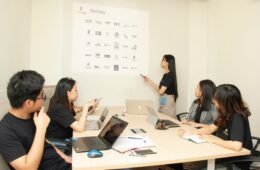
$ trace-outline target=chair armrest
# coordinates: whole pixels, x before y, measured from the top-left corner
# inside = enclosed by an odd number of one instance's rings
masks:
[[[48,141],[56,146],[56,144],[62,146],[72,146],[71,142],[64,140],[56,138],[47,138]]]
[[[257,142],[254,143],[254,144],[252,152],[252,155],[256,156],[260,156],[260,151],[258,150],[257,149],[260,143],[260,138],[255,136],[252,136],[252,140]]]
[[[188,114],[188,112],[183,112],[176,115],[176,116],[179,121],[184,120],[184,118],[186,118]]]

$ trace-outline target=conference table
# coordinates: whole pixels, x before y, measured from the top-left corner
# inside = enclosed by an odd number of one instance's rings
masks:
[[[124,107],[109,107],[109,113],[101,128],[103,128],[108,120],[114,115],[128,122],[128,125],[121,135],[124,136],[133,135],[133,132],[129,129],[140,128],[144,129],[147,133],[141,133],[140,135],[149,137],[155,145],[151,149],[157,153],[144,156],[130,156],[130,152],[120,153],[112,149],[103,151],[103,157],[97,158],[88,158],[86,152],[82,153],[76,153],[73,148],[72,159],[72,166],[73,170],[90,170],[113,169],[140,168],[138,167],[149,167],[161,165],[199,161],[204,160],[208,160],[207,169],[210,170],[214,170],[215,164],[215,160],[219,158],[232,157],[246,155],[250,154],[250,151],[244,148],[239,152],[230,150],[210,143],[206,143],[196,144],[179,136],[179,128],[192,128],[182,124],[181,127],[170,128],[166,130],[161,130],[155,129],[155,127],[146,121],[148,115],[140,115],[123,113]],[[97,136],[101,130],[94,130],[92,131],[87,131],[80,133],[74,132],[73,137]],[[158,113],[159,117],[163,119],[168,119],[180,124],[179,121],[162,114]]]

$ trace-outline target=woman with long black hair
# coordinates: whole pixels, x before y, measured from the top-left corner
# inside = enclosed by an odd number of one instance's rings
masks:
[[[165,55],[164,55],[161,62],[161,66],[164,70],[165,72],[161,80],[159,85],[158,85],[148,77],[147,76],[143,76],[144,80],[155,89],[158,93],[160,97],[159,98],[159,104],[160,104],[158,112],[171,116],[170,117],[176,118],[176,101],[178,97],[177,79],[176,70],[175,58],[173,55],[167,54]]]
[[[85,130],[86,116],[90,107],[95,105],[95,101],[91,101],[85,104],[85,106],[80,108],[74,106],[74,102],[76,101],[78,97],[78,93],[76,81],[71,78],[63,78],[61,79],[60,79],[56,87],[54,94],[51,99],[50,102],[49,107],[47,112],[51,120],[49,126],[47,130],[47,137],[50,138],[64,139],[71,138],[72,136],[72,131],[81,132]],[[75,118],[76,112],[82,112],[82,113],[81,117],[77,120]]]
[[[224,84],[217,87],[213,97],[213,101],[219,114],[214,124],[209,125],[206,127],[202,128],[197,131],[205,140],[212,143],[223,147],[229,149],[236,151],[240,151],[243,147],[250,150],[253,148],[252,143],[250,127],[248,118],[251,114],[248,107],[245,104],[243,100],[240,92],[238,88],[231,84]],[[227,158],[221,159],[216,161],[217,165],[216,168],[221,168],[227,166],[232,166],[231,169],[242,170],[248,170],[250,163],[246,162],[242,162],[230,165],[225,165],[221,163],[237,158]],[[217,136],[209,135],[215,133]]]
[[[216,109],[212,101],[213,97],[216,87],[213,81],[209,80],[210,79],[206,79],[200,81],[197,86],[195,92],[196,99],[195,99],[190,107],[187,118],[187,120],[183,122],[191,125],[195,127],[202,127],[205,125],[214,123],[216,119],[218,114]]]

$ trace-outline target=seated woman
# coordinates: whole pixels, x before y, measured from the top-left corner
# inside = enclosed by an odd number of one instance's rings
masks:
[[[195,96],[197,97],[193,102],[189,110],[187,121],[184,121],[184,123],[187,123],[195,127],[203,127],[208,124],[212,124],[216,119],[218,114],[216,109],[213,103],[212,102],[212,98],[216,87],[213,81],[207,79],[205,80],[201,80],[198,84],[195,91]]]
[[[219,114],[216,121],[212,124],[205,127],[197,130],[197,134],[203,135],[202,137],[207,141],[214,144],[236,151],[240,151],[243,147],[247,149],[252,150],[252,144],[250,128],[249,122],[248,118],[251,114],[247,106],[243,102],[241,94],[239,90],[236,86],[229,84],[224,84],[217,87],[213,97],[213,101]],[[245,170],[249,169],[250,163],[246,162],[242,162],[230,165],[228,165],[222,163],[228,160],[236,159],[238,158],[227,158],[223,159],[216,160],[216,169],[225,167],[229,168],[238,170]],[[216,131],[216,136],[209,135],[214,133]],[[196,169],[202,169],[201,168]]]
[[[73,137],[72,136],[72,131],[81,132],[85,130],[85,128],[86,116],[90,107],[94,107],[95,106],[95,102],[93,101],[89,102],[83,107],[75,107],[73,103],[77,100],[78,94],[77,88],[76,81],[70,78],[62,78],[58,83],[55,90],[54,94],[51,99],[50,102],[49,107],[47,112],[51,120],[47,130],[47,138],[65,139]],[[80,112],[81,110],[82,114],[81,116],[77,121],[75,118],[76,112]]]

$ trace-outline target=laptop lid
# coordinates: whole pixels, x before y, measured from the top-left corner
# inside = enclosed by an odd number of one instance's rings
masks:
[[[155,110],[151,107],[147,107],[147,109],[149,113],[147,117],[147,122],[153,125],[154,126],[156,125],[158,121],[164,122],[166,127],[168,128],[175,127],[179,127],[181,126],[176,123],[170,120],[164,119],[159,119],[159,118]]]
[[[107,107],[105,107],[99,119],[99,122],[101,126],[102,124],[103,123],[105,119],[108,114],[108,112],[109,112]]]
[[[88,151],[92,149],[98,149],[103,150],[110,149],[113,147],[112,146],[119,137],[124,130],[128,124],[129,123],[125,121],[118,118],[114,116],[113,115],[99,134],[98,136],[81,137],[77,138],[73,141],[72,140],[72,145],[76,152],[84,152]]]
[[[115,116],[112,116],[110,120],[109,120],[105,126],[99,134],[98,137],[104,141],[107,145],[112,146],[119,137],[126,127],[127,127],[128,124],[129,123]]]
[[[148,114],[148,110],[146,108],[147,106],[152,107],[153,107],[153,102],[150,100],[137,100],[127,99],[126,102],[126,110],[128,114]]]
[[[147,117],[146,121],[152,125],[155,126],[159,120],[159,118],[157,114],[153,108],[148,106],[145,108],[147,109],[149,113]]]

